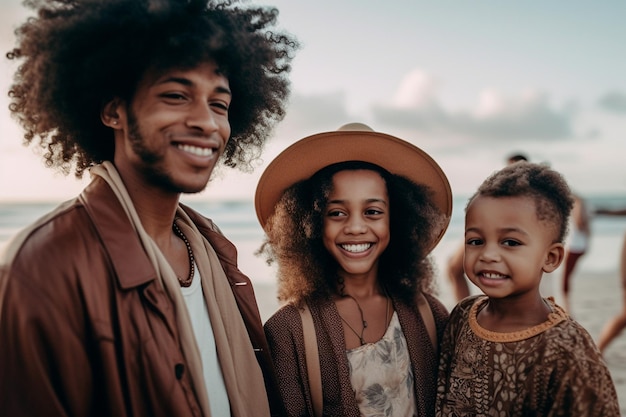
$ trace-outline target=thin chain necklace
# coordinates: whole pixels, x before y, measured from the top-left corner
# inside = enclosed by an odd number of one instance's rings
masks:
[[[356,298],[348,294],[343,297],[348,297],[352,299],[356,304],[360,314],[362,324],[362,328],[360,334],[340,315],[341,320],[345,323],[350,330],[358,337],[361,345],[362,346],[366,344],[364,337],[364,332],[368,325],[367,321],[365,320],[363,311],[359,303]],[[389,301],[389,297],[387,297],[386,305],[385,318],[385,329],[387,328],[388,324]]]
[[[195,268],[194,257],[192,249],[190,244],[188,240],[178,225],[174,221],[173,226],[173,230],[176,235],[183,240],[187,249],[190,265],[190,270],[188,278],[184,280],[177,276],[179,283],[182,287],[188,287],[191,285],[195,272]]]

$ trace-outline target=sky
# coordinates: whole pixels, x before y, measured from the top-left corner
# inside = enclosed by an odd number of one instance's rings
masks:
[[[251,199],[264,166],[283,149],[298,139],[315,133],[334,130],[348,122],[363,122],[375,130],[404,138],[427,152],[436,160],[448,176],[454,195],[470,195],[487,176],[504,165],[506,156],[514,152],[526,153],[532,161],[548,163],[564,175],[574,190],[583,195],[626,194],[626,56],[623,45],[626,38],[626,3],[622,0],[588,1],[574,0],[484,1],[362,0],[255,0],[250,3],[277,7],[279,11],[279,28],[296,35],[301,45],[292,63],[290,101],[285,119],[277,126],[256,169],[251,175],[221,168],[206,190],[193,198],[206,199]],[[0,201],[48,200],[59,201],[75,196],[87,182],[64,176],[44,166],[40,156],[22,144],[22,131],[10,117],[6,93],[1,93],[0,106]],[[4,52],[13,46],[13,31],[26,15],[18,0],[2,0],[0,7],[0,49]],[[7,92],[16,65],[2,57],[0,61],[0,92]]]

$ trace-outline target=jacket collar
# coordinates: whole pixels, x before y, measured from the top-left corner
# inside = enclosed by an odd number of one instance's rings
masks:
[[[79,198],[97,230],[105,249],[109,255],[121,288],[126,289],[136,287],[149,282],[157,278],[156,272],[141,244],[128,217],[113,191],[101,177],[95,177],[89,185],[84,189]]]
[[[110,257],[121,288],[127,289],[136,287],[147,283],[157,278],[157,274],[142,246],[126,213],[109,185],[101,177],[95,177],[89,185],[84,189],[79,198],[96,228],[104,246]],[[237,251],[234,245],[222,235],[213,222],[183,204],[179,205],[189,216],[203,236],[207,239],[216,252],[232,286],[247,285],[248,279],[238,270],[236,262]]]

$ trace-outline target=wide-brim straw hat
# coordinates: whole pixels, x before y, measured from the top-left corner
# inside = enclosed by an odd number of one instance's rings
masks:
[[[337,130],[312,135],[299,140],[285,149],[267,166],[258,183],[255,195],[256,214],[261,225],[265,228],[268,219],[273,213],[276,205],[285,190],[297,182],[309,178],[322,168],[335,163],[347,161],[362,161],[375,164],[394,174],[405,176],[416,183],[428,186],[433,193],[434,203],[446,217],[445,223],[436,239],[431,243],[431,250],[443,235],[449,222],[452,210],[452,193],[447,177],[437,163],[424,151],[411,143],[393,136],[375,131],[362,123],[351,123],[341,127]]]

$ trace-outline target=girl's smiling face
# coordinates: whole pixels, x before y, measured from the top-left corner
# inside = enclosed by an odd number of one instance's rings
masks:
[[[378,172],[361,169],[340,171],[333,175],[332,187],[325,210],[323,238],[324,245],[340,266],[339,274],[345,279],[351,277],[372,277],[376,278],[379,258],[388,246],[390,239],[389,199],[386,184]]]

